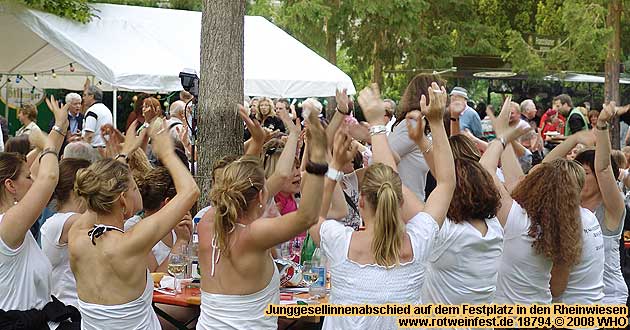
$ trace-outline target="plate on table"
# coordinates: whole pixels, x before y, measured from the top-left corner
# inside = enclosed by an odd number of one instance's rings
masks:
[[[556,131],[548,131],[550,132],[546,132],[545,135],[551,137],[555,137],[561,135],[561,133]]]

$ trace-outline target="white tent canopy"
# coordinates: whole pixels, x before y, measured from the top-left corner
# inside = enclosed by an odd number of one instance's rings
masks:
[[[555,81],[578,82],[595,83],[604,84],[605,78],[601,76],[578,73],[567,73],[565,74],[558,74],[546,76],[544,79],[546,80]],[[621,78],[619,80],[619,84],[630,84],[630,80]]]
[[[39,88],[53,88],[82,89],[86,76],[93,77],[95,82],[101,81],[104,90],[173,91],[182,89],[178,75],[184,68],[192,68],[199,72],[201,12],[104,4],[93,4],[95,16],[89,24],[81,24],[49,14],[0,4],[0,45],[0,74],[9,75],[21,74],[27,82]],[[244,25],[244,93],[248,95],[282,97],[333,96],[336,88],[347,88],[350,95],[356,92],[351,79],[347,75],[285,32],[262,17],[247,16]],[[56,78],[52,78],[52,69],[55,69]],[[74,72],[69,72],[71,62]],[[36,82],[34,72],[38,78]]]

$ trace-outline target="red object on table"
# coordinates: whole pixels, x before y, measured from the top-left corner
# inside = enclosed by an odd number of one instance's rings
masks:
[[[624,241],[624,246],[626,249],[630,249],[630,241]]]
[[[174,295],[170,295],[154,291],[153,294],[153,302],[157,303],[180,306],[184,307],[199,306],[201,303],[200,288],[184,288],[180,294]]]

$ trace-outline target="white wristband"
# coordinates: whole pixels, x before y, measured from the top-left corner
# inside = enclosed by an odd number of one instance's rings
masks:
[[[385,125],[374,125],[373,127],[372,125],[369,129],[370,136],[372,136],[380,134],[385,134],[387,131],[387,129]]]
[[[339,182],[343,179],[344,175],[344,173],[329,166],[328,171],[327,169],[326,177],[334,181]]]

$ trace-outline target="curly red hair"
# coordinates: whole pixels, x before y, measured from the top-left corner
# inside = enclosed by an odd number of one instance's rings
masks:
[[[556,264],[561,264],[569,267],[578,263],[581,256],[582,243],[580,205],[580,195],[584,182],[584,169],[577,162],[564,159],[557,159],[548,163],[540,164],[521,181],[511,194],[513,198],[527,213],[531,221],[529,236],[536,238],[532,246],[537,253],[549,258]]]

